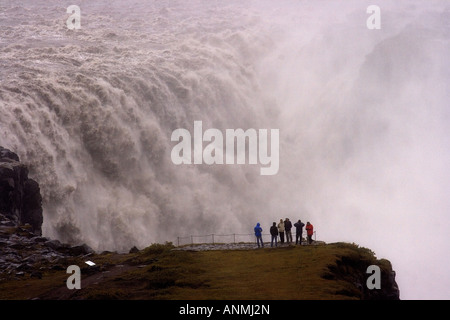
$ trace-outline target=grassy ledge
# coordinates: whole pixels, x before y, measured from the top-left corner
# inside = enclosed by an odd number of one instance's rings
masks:
[[[344,243],[336,243],[308,246],[291,246],[250,250],[226,250],[194,251],[178,250],[170,243],[152,245],[135,253],[123,254],[108,252],[93,255],[88,258],[96,263],[96,267],[88,267],[82,259],[59,262],[60,267],[50,271],[43,275],[41,279],[25,278],[0,279],[0,299],[155,299],[185,300],[266,299],[288,300],[353,299],[365,299],[365,293],[366,269],[368,265],[375,264],[380,267],[382,274],[388,274],[393,270],[390,261],[383,259],[378,260],[370,249],[360,247],[356,244]],[[68,290],[65,283],[69,275],[65,269],[71,264],[78,264],[81,268],[81,290]]]

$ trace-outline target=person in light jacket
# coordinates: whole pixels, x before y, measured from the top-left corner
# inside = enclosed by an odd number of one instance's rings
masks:
[[[278,231],[280,238],[281,245],[282,244],[284,244],[285,225],[283,220],[281,218],[280,221],[278,224]]]

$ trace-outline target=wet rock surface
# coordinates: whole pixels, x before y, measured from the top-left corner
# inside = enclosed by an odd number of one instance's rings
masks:
[[[57,267],[61,259],[94,253],[94,251],[86,245],[73,246],[43,237],[41,228],[43,221],[42,199],[38,182],[28,178],[28,169],[26,165],[20,162],[19,156],[10,150],[0,146],[0,280],[6,277],[17,277],[22,278],[28,276],[40,278],[44,270]]]
[[[9,218],[13,223],[22,225],[29,224],[33,233],[41,235],[42,231],[41,227],[43,222],[42,197],[41,197],[39,184],[28,176],[28,168],[25,164],[21,163],[18,155],[11,151],[0,146],[0,213]]]
[[[53,240],[43,237],[32,232],[32,227],[28,224],[22,225],[18,225],[9,218],[0,213],[0,280],[5,278],[30,276],[40,278],[45,270],[53,270],[59,266],[63,260],[69,257],[86,256],[90,255],[95,252],[86,245],[71,246],[71,245],[62,243],[57,240]]]

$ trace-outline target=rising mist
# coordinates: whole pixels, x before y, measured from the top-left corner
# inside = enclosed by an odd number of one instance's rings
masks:
[[[243,3],[232,1],[80,1],[74,3],[67,1],[3,1],[1,6],[0,77],[0,144],[18,153],[30,167],[30,175],[40,183],[44,201],[44,235],[75,243],[85,242],[98,250],[127,250],[134,245],[142,247],[154,242],[174,241],[177,236],[217,233],[251,233],[256,221],[268,230],[272,222],[285,217],[313,222],[320,240],[353,242],[366,246],[393,262],[401,292],[401,298],[449,297],[449,279],[437,279],[448,270],[447,235],[450,145],[449,136],[449,6],[443,1],[376,1],[381,9],[381,30],[368,30],[366,7],[374,3],[363,1],[285,1],[256,1]],[[202,121],[205,127],[220,129],[280,129],[279,172],[273,176],[260,176],[258,167],[247,165],[173,165],[171,133],[179,127],[192,131],[194,121]],[[81,30],[68,30],[66,8],[73,3],[81,7]],[[426,291],[428,282],[442,283],[434,292]]]

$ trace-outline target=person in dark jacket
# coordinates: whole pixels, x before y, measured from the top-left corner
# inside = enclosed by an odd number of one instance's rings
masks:
[[[284,222],[285,226],[285,231],[287,243],[290,244],[292,241],[292,232],[291,234],[292,224],[291,222],[287,217]]]
[[[296,228],[296,244],[300,244],[301,246],[302,239],[303,227],[305,226],[304,223],[302,223],[300,219],[299,219],[297,223],[294,224],[294,225]]]
[[[263,229],[260,227],[260,223],[258,222],[256,226],[254,228],[254,232],[257,239],[258,249],[260,246],[260,242],[261,244],[261,246],[264,247],[264,244],[262,238],[262,233]]]
[[[273,247],[273,243],[275,240],[275,245],[277,248],[277,243],[278,229],[276,223],[277,222],[273,222],[273,224],[270,229],[271,237],[271,247]]]

